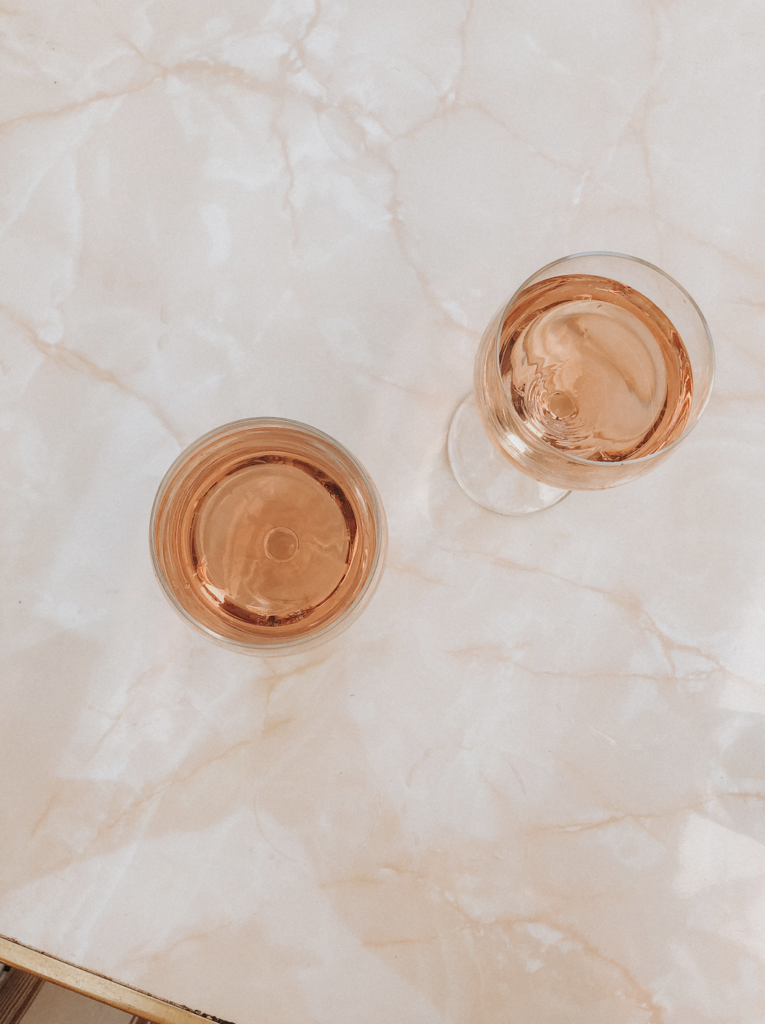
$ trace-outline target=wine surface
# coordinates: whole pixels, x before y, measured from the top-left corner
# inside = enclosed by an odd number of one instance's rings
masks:
[[[217,429],[191,446],[170,469],[159,489],[152,518],[152,549],[158,578],[175,608],[220,643],[252,648],[255,653],[299,643],[339,630],[357,614],[371,594],[382,567],[386,536],[384,515],[375,488],[351,454],[322,433],[290,420],[245,420]]]
[[[260,625],[275,626],[303,619],[320,605],[331,602],[348,570],[357,527],[353,510],[337,484],[328,489],[321,471],[307,463],[266,452],[257,464],[235,469],[218,482],[201,498],[191,529],[188,572],[197,577],[200,592],[211,608]]]
[[[662,449],[681,435],[689,415],[692,395],[692,374],[688,354],[675,328],[661,310],[644,295],[617,281],[589,275],[568,275],[545,280],[525,288],[506,315],[500,339],[500,369],[518,433],[528,433],[574,457],[595,461],[614,461],[634,459]]]

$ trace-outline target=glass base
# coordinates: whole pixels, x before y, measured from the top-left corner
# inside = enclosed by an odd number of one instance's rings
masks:
[[[538,482],[514,467],[512,463],[500,453],[487,435],[479,414],[472,392],[463,401],[454,414],[449,431],[447,448],[449,461],[456,480],[468,496],[485,508],[504,515],[522,515],[548,508],[559,502],[571,492]]]

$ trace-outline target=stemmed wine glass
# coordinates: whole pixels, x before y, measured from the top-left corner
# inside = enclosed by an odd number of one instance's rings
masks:
[[[182,618],[216,644],[241,653],[262,656],[300,653],[339,634],[360,614],[371,598],[382,574],[387,543],[386,518],[377,488],[356,458],[342,445],[319,430],[299,422],[274,418],[259,418],[235,421],[213,430],[189,446],[170,467],[160,485],[151,514],[150,549],[155,574],[169,602]]]
[[[591,252],[558,259],[531,276],[500,309],[484,332],[475,361],[474,390],[456,410],[448,436],[448,458],[459,485],[479,504],[498,513],[517,515],[548,508],[566,497],[572,489],[604,489],[641,477],[664,461],[690,432],[708,403],[714,375],[714,351],[710,332],[701,311],[686,290],[659,268],[638,258],[611,252]]]

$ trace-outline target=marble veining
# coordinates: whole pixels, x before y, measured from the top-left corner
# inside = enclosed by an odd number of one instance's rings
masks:
[[[240,1024],[558,1024],[761,1024],[765,1019],[765,452],[765,178],[763,171],[765,8],[756,0],[589,0],[349,3],[345,0],[55,0],[14,0],[0,10],[0,427],[2,650],[0,686],[0,933],[158,996]],[[587,249],[621,250],[657,263],[685,285],[706,313],[718,351],[717,386],[703,421],[669,462],[641,481],[609,492],[576,493],[546,513],[511,521],[472,505],[452,479],[444,452],[449,417],[469,387],[481,328],[522,279],[553,258]],[[297,419],[322,429],[355,452],[380,488],[391,529],[387,570],[372,604],[345,635],[300,657],[252,660],[209,646],[171,613],[151,574],[147,538],[150,505],[162,474],[185,445],[221,423],[262,414]]]

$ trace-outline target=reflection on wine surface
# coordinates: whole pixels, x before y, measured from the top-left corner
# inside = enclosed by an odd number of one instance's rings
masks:
[[[689,415],[692,392],[692,372],[689,358],[680,336],[664,313],[641,293],[610,279],[578,274],[547,279],[524,290],[507,313],[500,333],[500,370],[518,430],[527,430],[554,447],[581,458],[598,461],[631,459],[662,449],[681,435]]]
[[[170,469],[158,493],[152,520],[152,549],[157,576],[171,602],[182,615],[219,643],[257,654],[285,653],[327,638],[346,626],[368,600],[381,571],[385,545],[385,518],[374,486],[352,455],[321,432],[290,421],[252,420],[226,425],[192,445]]]

